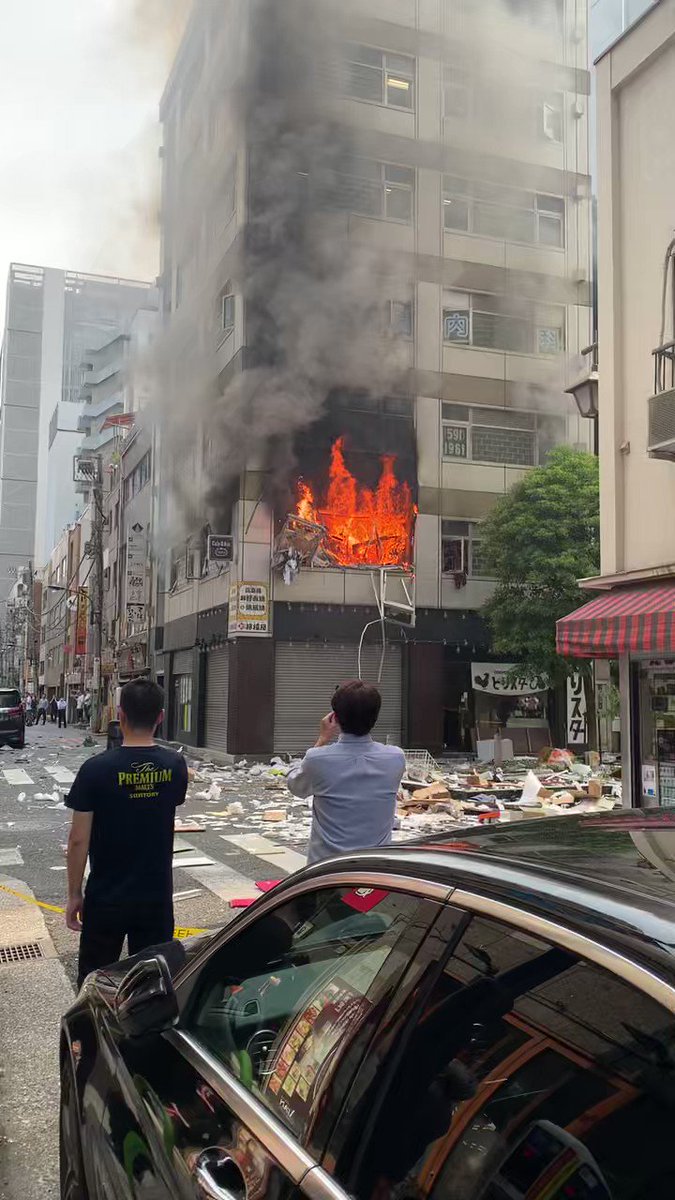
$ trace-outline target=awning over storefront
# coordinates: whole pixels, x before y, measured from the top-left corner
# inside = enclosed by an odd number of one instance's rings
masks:
[[[562,656],[576,658],[615,658],[628,652],[656,654],[675,653],[675,583],[615,589],[600,595],[576,611],[558,621],[556,628],[557,651]]]

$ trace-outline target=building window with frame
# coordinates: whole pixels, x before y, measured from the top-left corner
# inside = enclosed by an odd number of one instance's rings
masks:
[[[443,179],[443,215],[444,229],[448,232],[459,232],[508,241],[535,244],[557,249],[565,249],[565,202],[564,197],[526,191],[504,185],[446,175]]]
[[[443,458],[501,465],[527,467],[542,464],[551,448],[565,441],[565,421],[563,417],[511,409],[495,409],[444,402],[442,408],[443,430]]]
[[[472,107],[472,91],[471,76],[466,67],[458,63],[445,66],[443,74],[443,117],[464,120],[470,116]]]
[[[347,46],[345,88],[346,95],[354,99],[412,111],[415,103],[414,95],[416,72],[416,60],[412,57],[355,44]]]
[[[385,330],[391,335],[396,337],[413,338],[413,301],[409,300],[389,300],[385,302]]]
[[[410,225],[413,221],[415,193],[415,169],[358,157],[352,159],[345,170],[334,174],[333,183],[324,185],[321,190],[326,206],[348,211],[358,215],[388,220]]]
[[[219,300],[220,316],[220,331],[224,338],[228,337],[234,330],[235,323],[236,301],[231,281],[228,280],[221,292]]]
[[[473,522],[458,520],[442,520],[441,527],[442,571],[444,575],[461,576],[477,579],[490,579],[491,577],[486,555],[482,542],[480,525]]]
[[[444,295],[443,320],[443,340],[447,343],[521,354],[556,355],[565,349],[565,308],[555,305],[540,305],[528,300],[489,294],[446,291]]]

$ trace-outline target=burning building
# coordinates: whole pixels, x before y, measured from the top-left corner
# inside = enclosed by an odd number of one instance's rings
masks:
[[[182,741],[243,753],[304,749],[336,683],[358,674],[380,680],[385,701],[379,731],[414,747],[466,749],[472,728],[493,715],[473,702],[471,663],[490,659],[489,636],[479,611],[493,587],[481,547],[481,523],[498,497],[559,442],[588,444],[588,436],[563,388],[578,371],[578,351],[590,341],[589,220],[585,6],[560,0],[434,0],[346,0],[338,6],[322,0],[197,0],[162,100],[163,143],[162,264],[165,328],[157,365],[164,464],[173,499],[163,512],[166,555],[157,597],[159,669],[170,692],[170,732]]]

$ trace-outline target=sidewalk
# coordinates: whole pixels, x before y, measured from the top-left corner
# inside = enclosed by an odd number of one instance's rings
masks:
[[[0,963],[0,1200],[58,1200],[58,1129],[59,1095],[58,1058],[60,1016],[73,1000],[73,992],[53,946],[40,909],[0,890],[0,949],[37,944],[42,957],[20,962]],[[23,881],[0,874],[0,883],[28,895],[32,894]]]

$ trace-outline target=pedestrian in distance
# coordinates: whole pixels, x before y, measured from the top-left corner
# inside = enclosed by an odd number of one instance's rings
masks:
[[[89,725],[91,712],[91,698],[89,690],[87,690],[84,695],[83,700],[84,720],[86,725]]]
[[[40,697],[37,706],[37,712],[36,725],[39,725],[41,719],[44,726],[46,724],[46,720],[48,708],[48,701],[46,695],[42,694]]]
[[[172,874],[175,809],[184,802],[189,780],[184,756],[155,744],[154,734],[163,717],[163,691],[149,679],[135,679],[124,686],[121,692],[119,714],[123,745],[92,757],[81,766],[65,803],[73,813],[67,851],[68,895],[66,918],[68,928],[81,933],[78,976],[80,985],[88,973],[119,959],[126,936],[130,955],[172,939],[174,926]],[[83,899],[82,884],[87,858],[91,867]]]
[[[58,714],[58,707],[57,698],[55,694],[51,699],[49,703],[49,708],[50,718],[52,723],[56,723]]]
[[[76,720],[79,725],[83,724],[84,712],[84,694],[81,690],[76,699]]]
[[[313,797],[313,816],[308,853],[308,863],[312,864],[342,853],[390,844],[398,792],[405,766],[405,756],[400,748],[375,742],[371,735],[381,709],[381,695],[376,687],[360,681],[351,681],[338,688],[332,697],[331,712],[321,721],[318,741],[285,779],[291,793],[301,798]]]
[[[62,695],[57,699],[58,723],[58,728],[67,728],[67,700]]]

